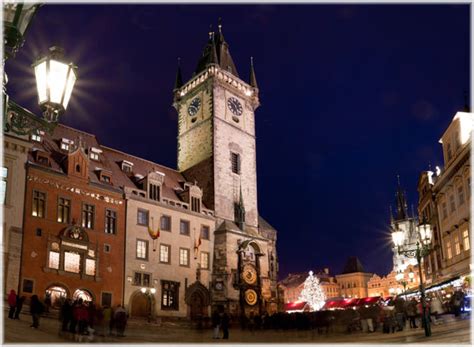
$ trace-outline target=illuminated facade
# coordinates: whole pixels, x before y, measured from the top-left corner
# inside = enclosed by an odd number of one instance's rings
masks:
[[[419,286],[419,281],[418,266],[407,266],[403,272],[399,273],[392,271],[386,276],[381,277],[375,274],[371,277],[368,283],[368,297],[381,296],[385,297],[403,294],[406,291],[408,291]],[[402,274],[403,276],[399,281],[397,278],[397,274]]]

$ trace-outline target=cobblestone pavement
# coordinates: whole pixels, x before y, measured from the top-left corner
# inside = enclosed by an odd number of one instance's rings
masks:
[[[405,343],[452,344],[456,345],[465,344],[470,344],[471,338],[470,320],[464,319],[450,322],[432,327],[432,337],[426,338],[422,329],[406,329],[402,332],[397,332],[393,334],[383,334],[379,332],[368,334],[364,333],[319,335],[311,331],[260,331],[256,332],[242,331],[236,328],[230,329],[230,338],[226,343],[343,343],[392,344]],[[187,328],[170,323],[166,323],[161,326],[137,323],[132,321],[125,333],[126,337],[114,337],[116,336],[98,338],[96,342],[114,343],[187,343],[223,343],[225,340],[212,340],[210,330],[198,330]],[[72,343],[72,340],[58,335],[59,323],[56,319],[41,318],[39,330],[30,328],[31,316],[22,314],[20,321],[13,321],[7,318],[4,323],[4,343],[11,343]]]

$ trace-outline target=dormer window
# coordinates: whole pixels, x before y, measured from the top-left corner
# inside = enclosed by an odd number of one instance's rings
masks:
[[[60,146],[61,150],[68,151],[69,151],[71,146],[73,143],[73,141],[66,138],[62,138]]]
[[[160,185],[150,183],[149,186],[149,199],[155,200],[156,201],[160,201]]]
[[[31,141],[38,142],[42,142],[42,138],[44,134],[44,132],[43,131],[39,131],[36,133],[31,135]]]
[[[101,181],[109,184],[111,183],[111,177],[109,175],[103,174],[101,176]]]
[[[91,147],[89,151],[89,156],[91,160],[99,161],[99,154],[102,153],[102,150],[99,149],[94,147]]]
[[[131,173],[133,170],[133,166],[134,164],[128,161],[124,160],[122,162],[121,168],[123,172],[127,173]]]
[[[191,197],[191,209],[193,212],[197,212],[200,213],[201,211],[201,199],[200,199],[196,197]]]

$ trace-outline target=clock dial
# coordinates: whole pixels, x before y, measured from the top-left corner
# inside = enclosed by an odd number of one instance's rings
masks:
[[[256,282],[257,278],[257,274],[255,269],[252,265],[248,264],[244,266],[241,275],[242,279],[248,284],[253,284]]]
[[[247,304],[251,305],[255,305],[257,302],[257,294],[254,289],[249,289],[245,291],[245,299],[247,303]]]
[[[236,98],[232,97],[230,97],[227,101],[227,105],[229,109],[234,115],[238,116],[242,115],[243,109],[243,108],[240,102]]]
[[[201,100],[199,97],[195,97],[191,102],[188,107],[188,114],[192,117],[196,115],[201,105]]]

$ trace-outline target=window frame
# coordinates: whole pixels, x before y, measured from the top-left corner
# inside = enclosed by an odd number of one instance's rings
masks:
[[[4,188],[4,192],[3,199],[0,199],[0,205],[8,205],[9,196],[10,194],[8,193],[9,187],[9,176],[10,170],[11,170],[9,165],[6,165],[6,159],[3,165],[2,164],[1,183],[0,183]],[[4,177],[3,173],[3,170],[6,170],[6,174]]]
[[[201,227],[200,236],[202,240],[210,240],[210,226],[202,224]],[[205,237],[206,235],[203,234],[203,230],[205,229],[207,228],[207,237]]]
[[[117,223],[118,215],[117,210],[109,208],[105,208],[104,228],[104,232],[107,234],[112,235],[116,235],[117,233]],[[112,232],[109,232],[109,219],[114,221],[113,222],[113,228]],[[110,212],[112,215],[107,214]]]
[[[190,249],[188,248],[180,247],[179,250],[179,266],[184,267],[190,267],[191,258],[190,254]],[[186,264],[182,263],[182,253],[183,251],[185,255],[186,253]]]
[[[181,219],[180,220],[180,226],[179,231],[180,235],[189,236],[190,236],[190,231],[191,227],[190,222],[189,220]],[[183,233],[182,230],[182,225],[187,225],[187,233]]]
[[[200,253],[200,269],[203,270],[209,270],[210,268],[210,252],[202,251]],[[202,263],[203,255],[206,255],[207,257],[207,266],[205,267],[203,267]]]
[[[234,174],[240,175],[241,173],[241,157],[240,153],[235,152],[231,151],[231,172]]]
[[[470,251],[470,246],[469,229],[464,229],[462,233],[462,238],[463,250],[466,251]]]
[[[149,210],[144,209],[140,208],[137,208],[137,225],[144,226],[149,226],[149,220],[150,216],[149,214]],[[146,224],[141,223],[139,217],[140,213],[144,213],[142,212],[146,213]]]
[[[161,280],[161,309],[169,311],[179,311],[179,300],[180,282],[171,281],[165,280]],[[173,299],[173,303],[169,305],[170,297],[174,298]],[[165,299],[166,294],[168,303],[166,304],[164,303]],[[164,288],[166,284],[169,288]],[[171,297],[170,293],[174,294]]]
[[[137,260],[149,261],[149,242],[146,240],[137,238],[136,240],[135,251],[135,255]],[[138,247],[139,243],[144,243],[145,246],[144,251],[145,249],[145,253],[144,257],[139,257],[138,251]]]
[[[70,224],[71,218],[72,203],[72,199],[69,198],[64,196],[58,196],[57,201],[57,217],[56,221],[59,223],[66,224]],[[60,222],[60,216],[64,217],[60,215],[60,208],[62,206],[63,208],[63,214],[64,216],[64,211],[66,206],[68,211],[67,219],[66,222],[63,218]],[[65,201],[64,202],[68,201],[69,205],[64,204],[62,205],[61,206],[61,200]]]
[[[162,214],[160,217],[160,230],[163,231],[171,232],[172,230],[172,219],[170,215],[168,215]],[[169,229],[164,229],[163,226],[162,221],[165,217],[166,218],[169,220]]]
[[[97,207],[93,204],[83,202],[81,208],[81,225],[82,227],[87,229],[94,230],[95,226],[96,208]],[[87,223],[89,220],[89,214],[91,217],[91,226],[89,227],[88,228]],[[92,209],[87,211],[86,207],[92,207]],[[87,220],[84,219],[84,214],[86,214],[87,218],[86,217]]]
[[[159,252],[159,262],[162,264],[171,264],[171,245],[169,244],[160,243]],[[162,246],[167,248],[168,253],[167,254],[167,261],[163,261],[162,258]]]
[[[37,218],[46,218],[47,206],[47,193],[36,189],[33,189],[32,193],[33,196],[31,210],[31,216]],[[43,201],[42,210],[42,215],[40,216],[38,212],[39,212],[39,201]],[[40,198],[35,196],[36,193],[41,194],[43,194],[43,199],[38,199]],[[36,204],[36,215],[33,214],[35,210],[35,200],[39,200]]]

